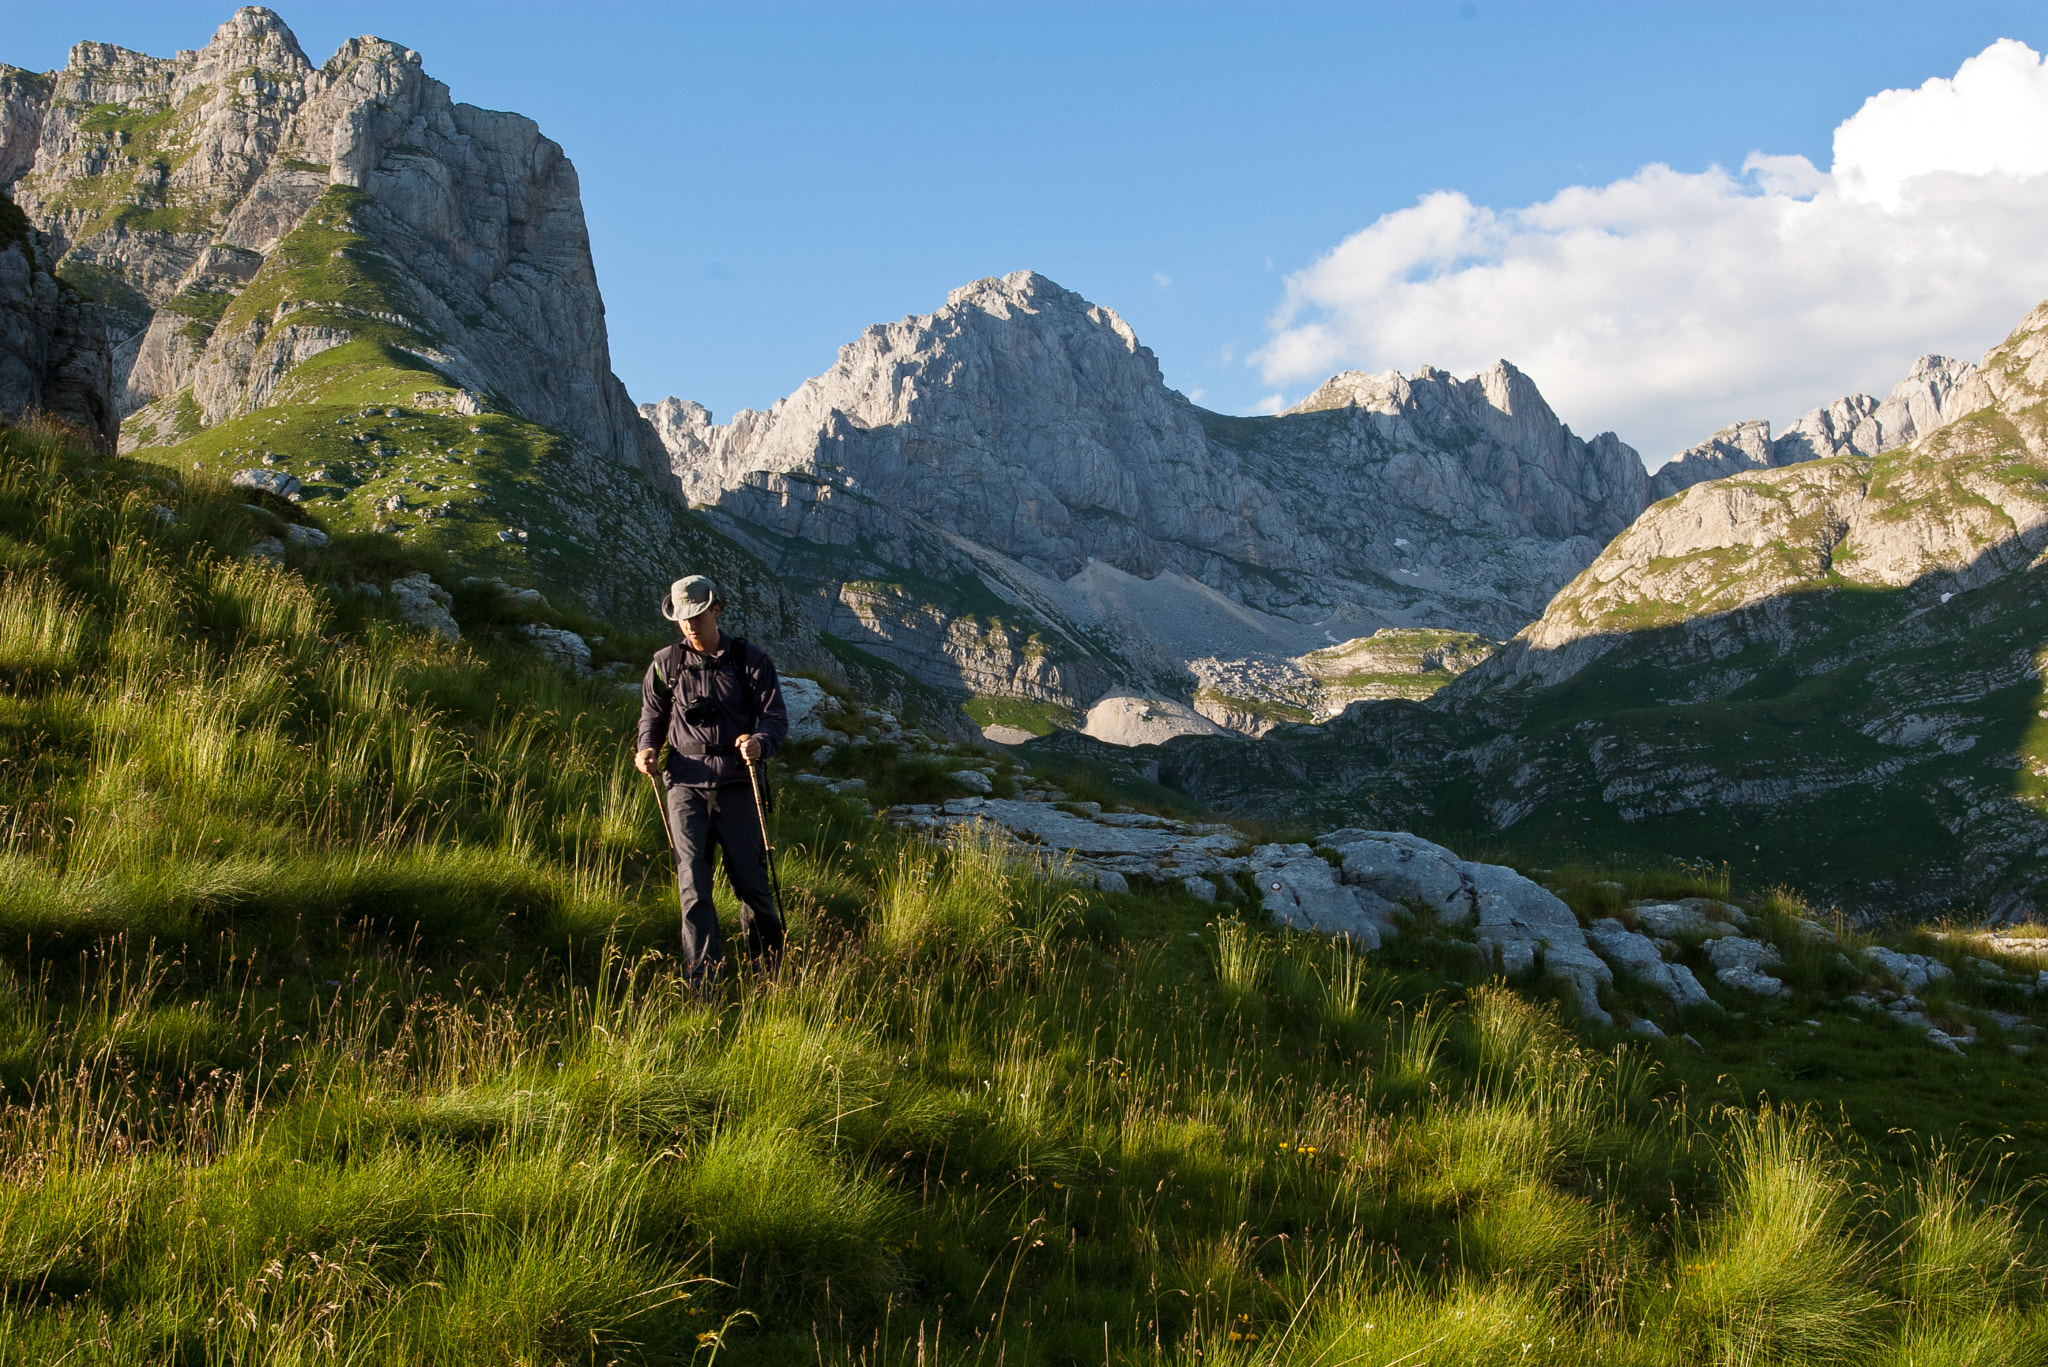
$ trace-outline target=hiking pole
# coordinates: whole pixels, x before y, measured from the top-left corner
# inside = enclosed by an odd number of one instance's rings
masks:
[[[754,760],[743,754],[749,773],[764,846],[764,856],[768,868],[771,891],[777,916],[787,921],[781,900],[772,844],[767,827],[765,811],[764,784]]]
[[[656,799],[658,812],[673,859],[680,867],[680,853],[677,848],[666,805],[665,799],[658,780],[653,773],[647,773],[652,792]],[[679,910],[679,933],[687,944],[687,924],[681,922],[681,914]]]
[[[656,799],[658,812],[672,856],[679,859],[679,853],[676,848],[673,832],[669,824],[665,801],[658,781],[654,775],[650,773],[646,775],[649,781],[651,790]]]

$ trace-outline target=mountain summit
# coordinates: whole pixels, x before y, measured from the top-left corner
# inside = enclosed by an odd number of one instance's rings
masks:
[[[936,685],[1085,706],[1121,686],[1191,696],[1190,661],[1212,657],[1281,660],[1381,628],[1431,627],[1506,636],[1524,624],[1644,506],[1647,485],[1638,456],[1610,433],[1584,442],[1556,419],[1531,380],[1504,363],[1466,382],[1430,369],[1409,377],[1340,375],[1294,412],[1259,419],[1205,411],[1165,385],[1155,358],[1118,315],[1034,272],[1022,271],[956,288],[940,310],[869,328],[842,349],[834,366],[764,412],[743,411],[721,426],[701,406],[674,399],[641,409],[662,435],[683,493],[800,583],[820,625],[882,651]],[[980,646],[997,620],[1021,633],[995,661]]]
[[[371,338],[415,354],[446,375],[614,461],[665,474],[658,447],[612,374],[575,168],[529,118],[453,102],[445,85],[425,74],[418,53],[374,37],[353,38],[317,68],[270,9],[243,7],[200,49],[161,59],[90,41],[74,46],[64,69],[45,77],[0,67],[0,169],[11,197],[49,238],[62,276],[105,306],[117,343],[117,377],[128,414],[186,392],[205,426],[262,407],[295,365],[352,339]],[[274,257],[319,205],[334,241],[307,243],[283,272]],[[174,416],[165,410],[136,428],[135,446]],[[269,263],[268,287],[247,293]]]
[[[815,634],[759,563],[708,530],[673,498],[667,455],[613,373],[575,168],[529,118],[456,102],[411,49],[372,36],[350,39],[317,68],[271,10],[240,8],[204,47],[162,59],[95,42],[78,43],[62,71],[40,74],[0,67],[0,188],[72,293],[96,301],[112,343],[110,408],[119,408],[121,449],[176,469],[240,477],[304,500],[333,530],[379,532],[446,551],[474,574],[568,596],[599,613],[652,622],[658,594],[684,565],[717,573],[747,604],[745,630],[821,666]],[[61,319],[28,330],[62,344]]]

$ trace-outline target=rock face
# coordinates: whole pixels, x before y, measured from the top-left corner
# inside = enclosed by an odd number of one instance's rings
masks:
[[[1782,436],[1772,440],[1769,422],[1754,420],[1734,424],[1673,458],[1650,477],[1651,498],[1657,501],[1702,482],[1749,471],[1774,468],[1841,455],[1875,456],[1903,446],[1992,401],[1989,389],[1973,364],[1936,355],[1919,357],[1907,375],[1882,401],[1861,393],[1841,398],[1801,416]]]
[[[1474,926],[1479,944],[1503,972],[1514,975],[1538,969],[1568,986],[1576,997],[1581,1016],[1611,1025],[1612,1018],[1599,1002],[1599,988],[1613,985],[1612,969],[1590,948],[1584,931],[1568,906],[1551,893],[1508,867],[1464,861],[1446,848],[1405,832],[1342,830],[1318,838],[1341,857],[1344,881],[1388,901],[1431,908],[1445,927]]]
[[[1610,434],[1585,442],[1560,423],[1529,380],[1504,362],[1466,381],[1441,372],[1338,376],[1291,413],[1247,420],[1205,412],[1163,384],[1156,361],[1121,318],[1035,273],[1022,272],[958,288],[939,311],[870,329],[842,349],[835,366],[765,412],[745,411],[719,426],[702,407],[673,399],[641,409],[664,440],[682,491],[808,591],[816,622],[952,690],[1085,705],[1114,690],[1148,700],[1191,702],[1190,659],[1292,658],[1382,627],[1445,627],[1503,635],[1520,626],[1643,507],[1649,492],[1639,458]]]
[[[2048,501],[2018,471],[2048,461],[2048,442],[2033,424],[2048,392],[2048,307],[2043,305],[1976,368],[1925,357],[1906,399],[1897,390],[1883,408],[1911,430],[1918,400],[1922,417],[1938,416],[1936,393],[1990,412],[1982,422],[1940,424],[1922,443],[1889,459],[1850,447],[1842,455],[1708,481],[1653,509],[1620,535],[1505,650],[1461,681],[1464,688],[1560,683],[1624,638],[1614,625],[1625,619],[1631,630],[1688,623],[1720,635],[1747,629],[1783,636],[1784,626],[1730,614],[1802,590],[1840,585],[1892,590],[1921,584],[1934,593],[1967,591],[2025,568],[2048,541]],[[1945,392],[1927,376],[1966,377]]]
[[[112,356],[100,311],[54,276],[44,243],[17,207],[0,197],[0,420],[17,423],[33,412],[46,414],[81,430],[110,449],[118,433],[118,412],[114,395]],[[0,168],[17,154],[0,141]],[[9,86],[0,81],[0,112],[6,108]]]
[[[1529,851],[1550,842],[1726,864],[1853,912],[1903,917],[1953,910],[2026,917],[2048,904],[2048,649],[2048,307],[2039,308],[1948,392],[1966,411],[1904,408],[1947,420],[1906,446],[1747,471],[1693,486],[1647,510],[1524,631],[1423,703],[1362,701],[1322,727],[1278,725],[1256,746],[1186,736],[1160,748],[1159,779],[1221,809],[1291,820],[1492,832]],[[1954,398],[1979,385],[1989,401]]]
[[[407,348],[468,389],[496,394],[529,420],[570,433],[594,453],[666,477],[662,450],[612,374],[574,167],[528,118],[453,102],[445,85],[424,74],[419,54],[376,38],[353,38],[316,69],[281,20],[266,8],[240,8],[204,48],[160,59],[89,41],[74,47],[64,70],[42,77],[0,68],[0,183],[51,241],[63,275],[103,301],[118,335],[116,378],[127,413],[187,389],[206,424],[264,405],[291,368],[327,349],[364,336]],[[321,204],[363,238],[336,255],[277,260],[277,248]],[[382,292],[377,306],[353,305],[318,276],[372,276]]]
[[[613,376],[574,167],[528,118],[454,102],[413,51],[376,38],[351,39],[317,69],[270,10],[242,8],[202,48],[162,59],[86,42],[46,77],[0,68],[0,185],[48,236],[59,276],[98,302],[117,339],[110,366],[123,411],[122,448],[143,458],[300,498],[335,530],[382,533],[449,554],[465,569],[575,599],[590,611],[652,624],[659,593],[680,573],[710,572],[734,592],[732,626],[773,649],[785,664],[845,677],[796,603],[761,563],[680,506],[662,446]]]

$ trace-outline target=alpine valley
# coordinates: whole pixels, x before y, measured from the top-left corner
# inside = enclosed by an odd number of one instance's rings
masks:
[[[85,41],[58,72],[0,71],[0,412],[44,412],[179,476],[225,477],[342,531],[447,555],[461,584],[362,590],[428,604],[461,592],[502,595],[577,668],[606,665],[605,631],[648,631],[661,587],[685,566],[730,582],[739,626],[796,669],[959,735],[1143,777],[1217,813],[1420,830],[1500,845],[1745,863],[1854,910],[1910,915],[2031,909],[2048,863],[2048,734],[2041,720],[2042,550],[2048,543],[2048,314],[2035,314],[1979,364],[1925,356],[1889,395],[1834,398],[1775,437],[1762,421],[1735,422],[1651,472],[1619,436],[1575,434],[1507,360],[1472,375],[1345,372],[1271,418],[1211,413],[1165,385],[1155,358],[1118,314],[1028,270],[962,284],[933,312],[870,327],[786,399],[724,420],[677,396],[635,406],[614,374],[574,167],[528,118],[457,103],[410,49],[361,37],[315,66],[275,13],[242,8],[202,48],[162,59]]]
[[[158,58],[86,41],[58,71],[0,73],[0,1364],[578,1364],[587,1367],[1825,1367],[2048,1364],[2048,937],[2048,303],[1978,361],[1923,356],[1888,394],[1831,398],[1783,431],[1738,420],[1651,471],[1617,435],[1573,432],[1518,368],[1334,375],[1288,412],[1241,418],[1190,402],[1119,315],[1028,269],[962,283],[932,311],[867,329],[786,399],[721,420],[681,396],[635,404],[615,375],[575,168],[531,120],[456,102],[411,49],[365,36],[315,66],[277,14],[241,8],[200,48]],[[660,593],[693,570],[721,582],[732,627],[776,656],[789,733],[739,782],[681,803],[634,763]],[[874,6],[723,7],[772,62],[788,21],[871,26]],[[716,855],[727,955],[679,944],[679,890],[694,916]],[[759,830],[769,905],[730,903],[733,832]],[[689,700],[670,745],[733,750]],[[702,41],[672,80],[739,57]],[[550,33],[571,14],[526,7],[507,24]],[[676,35],[669,7],[639,6],[625,22]]]

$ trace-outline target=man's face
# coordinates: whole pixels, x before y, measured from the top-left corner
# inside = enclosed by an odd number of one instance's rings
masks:
[[[717,649],[721,636],[718,619],[722,616],[722,604],[714,604],[709,610],[681,622],[683,634],[690,645],[699,652],[709,653]]]

